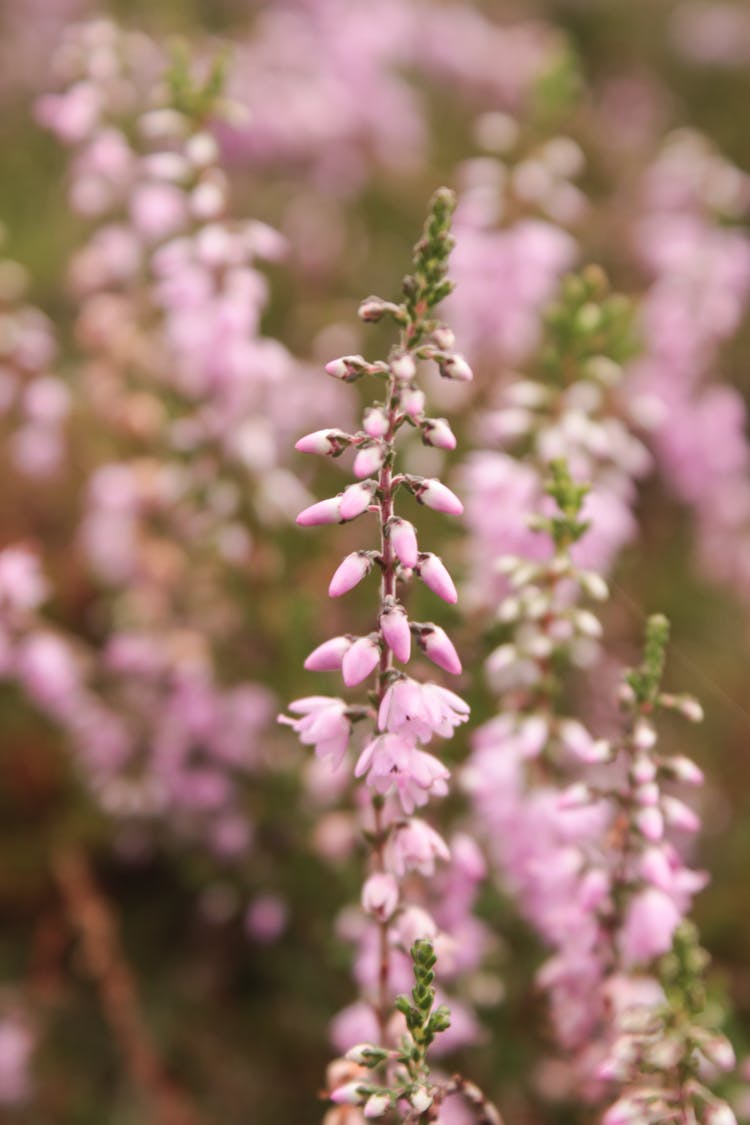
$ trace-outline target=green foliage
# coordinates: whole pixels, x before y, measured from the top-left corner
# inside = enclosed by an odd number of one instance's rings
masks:
[[[643,661],[640,666],[626,675],[626,681],[634,692],[636,703],[640,706],[652,707],[657,705],[666,656],[666,647],[669,637],[669,622],[663,615],[657,614],[649,617],[646,626]]]

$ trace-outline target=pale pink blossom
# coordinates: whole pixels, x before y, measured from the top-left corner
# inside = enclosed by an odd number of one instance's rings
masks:
[[[290,704],[289,708],[292,713],[302,717],[296,719],[283,715],[279,716],[278,721],[292,727],[295,731],[303,744],[314,746],[316,755],[321,758],[331,758],[332,769],[337,769],[343,760],[348,745],[351,725],[348,717],[346,704],[342,700],[328,697],[312,696],[297,700]]]

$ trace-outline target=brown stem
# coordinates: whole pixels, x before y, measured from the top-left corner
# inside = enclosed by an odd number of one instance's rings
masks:
[[[385,528],[393,514],[393,472],[392,461],[396,424],[396,410],[394,402],[395,382],[392,376],[389,382],[386,407],[388,415],[388,430],[386,437],[387,453],[379,477],[380,502],[379,507],[382,575],[380,595],[380,607],[381,613],[386,603],[386,599],[395,597],[396,588],[396,563],[390,537]],[[377,1015],[382,1045],[387,1046],[387,1026],[392,1006],[389,985],[390,972],[388,938],[388,921],[380,921],[379,926],[379,962]],[[382,805],[381,798],[373,797],[373,810],[375,829],[375,843],[373,847],[373,859],[376,870],[384,872]],[[388,674],[392,667],[392,655],[388,646],[383,642],[378,673],[377,699],[378,707],[382,701],[388,684]]]
[[[53,872],[72,927],[77,931],[86,968],[96,986],[102,1010],[119,1050],[133,1086],[139,1090],[149,1109],[149,1118],[156,1125],[200,1125],[200,1117],[166,1074],[140,1010],[135,980],[121,948],[112,911],[96,885],[88,859],[84,851],[74,846],[56,853],[53,862]]]

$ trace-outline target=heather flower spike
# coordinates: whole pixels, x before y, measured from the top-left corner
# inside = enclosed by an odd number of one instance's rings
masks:
[[[583,642],[590,646],[598,635],[579,602],[591,592],[590,572],[577,567],[572,554],[589,529],[580,515],[588,484],[574,480],[564,460],[549,465],[546,491],[555,507],[536,517],[534,525],[553,550],[540,558],[506,557],[501,567],[510,588],[499,613],[512,632],[493,668],[501,698],[501,714],[479,731],[465,781],[492,835],[497,858],[527,917],[553,951],[537,978],[550,1001],[553,1026],[575,1081],[613,1102],[603,1121],[653,1122],[678,1119],[685,1106],[690,1106],[690,1120],[708,1125],[711,1111],[724,1104],[708,1089],[698,1044],[708,1035],[728,1060],[725,1039],[699,1027],[698,1007],[688,1010],[698,986],[688,982],[687,963],[698,972],[702,955],[683,946],[687,914],[693,895],[704,885],[705,875],[688,869],[670,837],[671,830],[696,831],[699,818],[671,789],[676,782],[697,784],[701,774],[687,758],[662,753],[655,721],[660,709],[673,709],[676,697],[661,691],[669,624],[660,614],[648,619],[642,663],[626,675],[619,700],[624,714],[622,737],[608,742],[594,736],[579,719],[560,713],[551,655],[559,666]],[[527,758],[539,759],[548,779],[540,786],[526,765]],[[600,765],[612,761],[616,772],[602,775]]]
[[[360,430],[347,435],[336,429],[321,429],[297,441],[298,451],[337,455],[347,446],[356,449],[352,470],[358,481],[345,487],[339,496],[310,505],[297,518],[298,524],[309,527],[374,515],[378,530],[377,546],[347,555],[330,579],[329,594],[337,598],[359,584],[377,560],[381,591],[372,617],[373,631],[359,637],[337,636],[319,645],[304,662],[309,671],[340,671],[346,687],[352,688],[375,676],[367,705],[353,710],[339,700],[315,696],[289,705],[294,718],[281,718],[336,769],[343,761],[353,713],[369,715],[371,730],[352,772],[365,783],[371,801],[362,825],[371,848],[361,902],[374,933],[363,931],[363,954],[373,941],[378,951],[377,964],[366,954],[360,976],[364,1000],[376,1012],[378,1043],[349,1045],[346,1057],[377,1072],[380,1082],[354,1079],[335,1086],[329,1095],[335,1104],[358,1106],[366,1119],[382,1117],[413,1121],[435,1112],[448,1093],[461,1093],[471,1106],[483,1105],[484,1121],[500,1120],[472,1083],[433,1081],[425,1059],[430,1042],[450,1023],[447,1009],[433,1006],[435,953],[427,940],[418,940],[411,950],[416,986],[411,998],[395,997],[394,981],[414,937],[441,935],[429,912],[430,886],[421,889],[416,903],[408,901],[415,888],[405,877],[413,872],[428,880],[451,855],[441,836],[417,814],[432,799],[446,794],[450,774],[437,755],[421,748],[436,736],[447,738],[468,716],[468,704],[441,685],[414,680],[393,666],[410,662],[413,637],[430,661],[455,676],[462,670],[458,654],[446,632],[438,624],[411,622],[404,600],[406,589],[416,575],[445,602],[456,602],[456,588],[439,555],[419,549],[415,526],[394,508],[399,485],[424,505],[439,512],[461,515],[462,501],[441,481],[397,472],[399,431],[420,433],[426,443],[452,450],[456,441],[446,420],[427,417],[425,395],[418,385],[419,361],[434,362],[444,376],[464,382],[472,377],[468,363],[453,351],[453,333],[436,318],[435,308],[452,289],[445,272],[453,243],[449,231],[454,198],[445,188],[435,195],[422,238],[414,249],[414,271],[404,279],[400,303],[368,297],[359,308],[365,323],[391,318],[399,335],[386,361],[371,362],[360,355],[345,355],[326,364],[326,373],[347,383],[373,375],[380,399],[365,409]],[[399,1047],[394,1037],[393,1016],[400,1011],[406,1020],[407,1035]],[[483,865],[472,864],[470,882],[482,877]]]

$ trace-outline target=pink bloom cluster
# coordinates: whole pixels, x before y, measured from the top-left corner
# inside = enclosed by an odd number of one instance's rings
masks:
[[[703,137],[686,131],[672,136],[645,176],[643,188],[645,213],[636,226],[637,249],[651,280],[641,311],[646,350],[628,376],[632,391],[650,400],[654,423],[652,441],[661,472],[678,498],[694,510],[699,554],[706,571],[717,580],[730,584],[746,600],[750,589],[750,486],[747,479],[750,462],[746,410],[739,392],[713,378],[722,345],[735,333],[747,308],[750,291],[750,240],[739,225],[729,225],[722,219],[738,224],[750,206],[750,178],[718,155]]]
[[[65,383],[54,371],[57,355],[57,345],[53,325],[41,310],[24,301],[28,280],[22,266],[8,258],[0,261],[0,413],[11,431],[6,435],[12,466],[23,475],[47,478],[60,469],[65,454],[65,427],[70,407],[70,393]]]
[[[446,222],[452,208],[450,194],[438,192],[424,238],[415,251],[416,275],[404,283],[404,303],[399,306],[370,297],[359,308],[365,322],[391,315],[401,328],[401,339],[384,364],[352,354],[330,362],[326,369],[330,376],[348,382],[368,374],[384,379],[385,397],[365,411],[361,430],[326,429],[308,434],[296,443],[299,451],[330,455],[353,449],[355,481],[337,495],[302,510],[297,522],[304,527],[353,521],[364,514],[376,515],[380,531],[379,547],[349,554],[334,572],[328,594],[337,598],[365,580],[374,568],[380,575],[379,606],[374,630],[362,636],[343,635],[324,642],[307,657],[306,668],[316,671],[339,671],[347,689],[376,676],[374,706],[352,705],[337,697],[313,696],[295,701],[280,719],[336,771],[346,762],[354,720],[364,720],[369,730],[359,744],[352,774],[363,779],[371,800],[362,804],[363,821],[371,843],[370,870],[362,891],[363,915],[345,916],[344,933],[359,946],[355,971],[363,998],[334,1021],[334,1040],[342,1051],[361,1039],[390,1048],[404,1018],[392,1009],[395,991],[410,987],[410,950],[418,939],[430,939],[449,974],[468,964],[476,968],[486,936],[468,917],[484,866],[471,840],[458,841],[453,873],[445,875],[442,890],[450,898],[460,883],[462,890],[451,903],[434,909],[413,873],[432,878],[437,860],[447,861],[451,853],[442,837],[417,814],[432,798],[447,794],[449,770],[428,748],[436,737],[447,738],[468,719],[469,707],[459,695],[436,683],[418,681],[397,666],[410,663],[414,643],[429,661],[452,675],[461,673],[461,663],[449,636],[437,624],[412,620],[402,599],[405,586],[418,578],[443,601],[456,602],[455,585],[440,558],[420,549],[416,528],[395,509],[396,490],[407,491],[420,503],[442,513],[461,514],[461,501],[440,480],[396,472],[396,435],[407,423],[427,442],[450,448],[456,443],[446,422],[426,415],[424,393],[416,386],[417,360],[433,360],[444,377],[466,382],[472,375],[464,359],[453,351],[453,333],[426,314],[441,296],[428,255],[444,261],[450,248]],[[389,1103],[380,1096],[367,1101],[365,1116],[382,1116]],[[454,1025],[454,1034],[472,1037],[476,1030],[468,1013]],[[362,1104],[343,1095],[343,1087],[331,1094],[335,1102]]]

